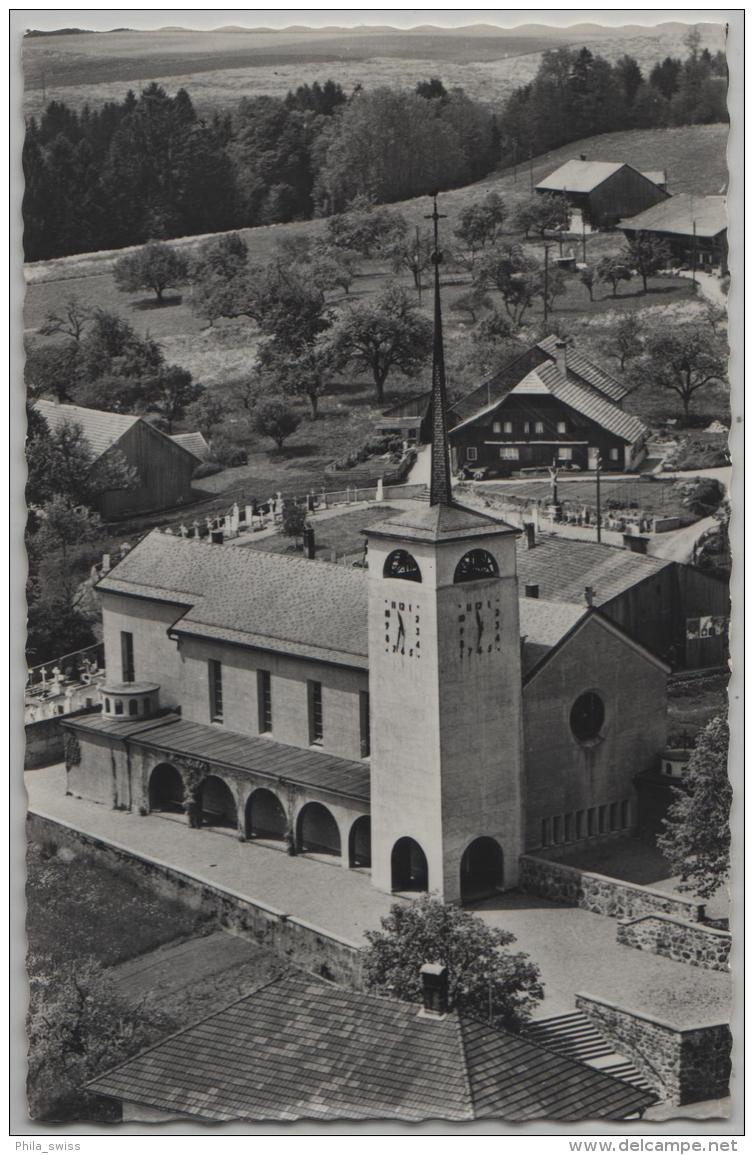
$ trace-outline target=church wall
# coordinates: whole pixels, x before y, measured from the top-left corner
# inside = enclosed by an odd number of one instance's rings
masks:
[[[621,826],[620,803],[629,801],[628,826],[636,825],[634,775],[653,767],[666,739],[666,673],[603,624],[595,615],[524,685],[524,705],[526,850],[543,846],[543,819],[559,818],[558,826],[549,830],[553,842],[566,840],[565,816],[571,816],[571,839],[577,840],[577,814],[585,827],[589,809],[595,812],[595,834],[599,834],[599,808],[604,806],[604,834],[610,828],[610,805],[618,804],[618,822]],[[605,719],[597,739],[581,743],[572,733],[569,714],[576,699],[586,691],[596,691],[605,703]]]
[[[78,749],[75,753],[67,745],[67,763],[66,786],[67,793],[111,807],[128,808],[130,804],[130,794],[128,754],[124,745],[105,736],[84,734],[80,731],[68,731],[75,734]]]
[[[121,656],[121,630],[133,634],[135,680],[154,681],[160,685],[160,705],[176,707],[181,701],[181,666],[175,641],[169,638],[167,631],[185,611],[179,606],[105,592],[102,596],[102,614],[106,672],[108,680],[118,682],[122,680]]]
[[[306,748],[310,747],[308,680],[317,681],[322,685],[323,741],[317,748],[337,756],[353,760],[361,759],[359,691],[368,689],[368,672],[203,639],[183,637],[180,642],[183,687],[182,696],[182,717],[201,724],[211,723],[210,708],[208,660],[220,661],[222,666],[223,724],[228,730],[253,736],[259,735],[257,670],[269,671],[271,679],[272,725],[270,736],[275,741]]]

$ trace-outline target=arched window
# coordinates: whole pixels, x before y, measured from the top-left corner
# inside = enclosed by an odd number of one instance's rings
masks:
[[[349,866],[354,867],[371,867],[371,833],[369,816],[360,816],[352,825],[349,836]]]
[[[403,837],[397,841],[393,848],[391,856],[391,889],[395,892],[417,891],[424,892],[428,890],[428,869],[426,857],[420,845],[413,839],[409,837]]]
[[[598,694],[592,691],[587,691],[579,696],[573,704],[570,715],[570,726],[575,737],[581,741],[588,741],[597,737],[603,725],[605,717],[604,703]]]
[[[297,827],[297,838],[299,851],[340,856],[341,852],[340,835],[336,820],[328,809],[320,803],[310,802],[303,807],[298,818]]]
[[[285,838],[287,827],[287,821],[284,807],[276,795],[264,788],[259,788],[252,793],[247,802],[246,809],[246,824],[247,838],[261,838],[271,840],[281,840]]]
[[[502,887],[503,877],[503,852],[498,842],[488,837],[480,837],[469,845],[462,856],[460,869],[461,881],[461,897],[463,902],[478,900],[493,894]]]
[[[481,549],[475,549],[466,553],[457,564],[454,576],[454,583],[458,584],[478,580],[482,578],[494,577],[499,575],[499,569],[495,559],[488,551]]]
[[[408,581],[421,582],[422,578],[420,569],[414,558],[406,550],[395,550],[389,554],[385,562],[383,573],[383,577],[394,578]]]
[[[174,766],[168,763],[156,765],[152,772],[149,781],[149,811],[165,811],[175,813],[183,813],[184,805],[184,786],[181,774]]]
[[[222,827],[236,830],[238,825],[236,805],[231,789],[224,780],[211,774],[203,781],[200,794],[202,825],[210,827]]]

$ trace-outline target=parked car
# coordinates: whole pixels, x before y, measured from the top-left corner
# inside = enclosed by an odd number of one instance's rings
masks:
[[[467,464],[460,469],[460,476],[465,480],[483,481],[498,476],[498,471],[490,466],[475,466],[471,464]]]

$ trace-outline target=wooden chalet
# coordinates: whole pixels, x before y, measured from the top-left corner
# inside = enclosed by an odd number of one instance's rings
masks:
[[[722,274],[727,274],[727,202],[725,196],[696,196],[692,194],[679,194],[630,218],[619,222],[618,227],[629,241],[647,234],[665,242],[669,247],[673,261],[691,267],[706,269],[719,268]]]
[[[535,191],[539,193],[557,193],[565,196],[575,212],[579,213],[584,224],[594,228],[613,228],[621,218],[641,212],[667,199],[669,195],[664,186],[664,175],[656,172],[642,173],[629,164],[618,162],[593,161],[581,158],[568,161],[537,184]]]
[[[100,493],[96,505],[103,517],[108,518],[172,508],[192,500],[191,478],[200,461],[197,454],[159,430],[139,416],[92,409],[45,400],[37,400],[34,406],[52,432],[67,424],[79,426],[97,461],[117,452],[121,453],[128,464],[137,471],[138,481],[134,487]]]

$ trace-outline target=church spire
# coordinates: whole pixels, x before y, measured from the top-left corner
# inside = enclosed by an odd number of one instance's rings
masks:
[[[447,431],[446,398],[446,387],[440,292],[440,263],[442,259],[438,243],[438,221],[445,218],[437,210],[437,194],[433,196],[433,213],[426,218],[433,220],[434,234],[434,335],[432,385],[432,435],[431,458],[430,505],[451,504],[452,498],[450,460]]]

